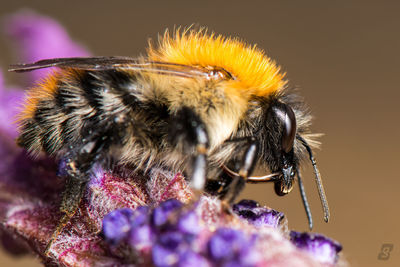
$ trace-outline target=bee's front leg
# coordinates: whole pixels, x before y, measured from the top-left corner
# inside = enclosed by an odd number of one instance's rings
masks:
[[[60,163],[58,174],[61,176],[66,177],[66,183],[61,202],[60,210],[63,214],[56,227],[44,251],[44,255],[48,255],[49,252],[52,245],[67,224],[75,214],[78,209],[90,178],[90,174],[94,164],[100,160],[99,157],[106,155],[109,147],[113,141],[113,135],[108,132],[103,132],[99,133],[93,133],[95,136],[79,144],[71,147]]]
[[[227,188],[222,190],[224,194],[222,198],[224,206],[229,207],[234,202],[236,198],[242,190],[246,182],[248,177],[250,176],[253,171],[258,158],[258,144],[257,140],[253,137],[248,137],[247,142],[246,149],[241,162],[240,162],[238,175],[234,176],[231,182],[227,186]]]
[[[187,107],[184,107],[177,112],[170,125],[171,127],[169,133],[171,143],[176,147],[182,146],[181,148],[184,153],[192,153],[192,163],[190,177],[190,186],[195,193],[195,201],[203,193],[206,181],[207,171],[207,155],[209,144],[209,139],[205,125],[195,111]]]

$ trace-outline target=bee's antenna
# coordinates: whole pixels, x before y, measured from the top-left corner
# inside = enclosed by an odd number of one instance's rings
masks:
[[[329,221],[330,215],[328,204],[325,193],[321,178],[320,173],[316,165],[316,162],[313,156],[312,151],[310,147],[306,141],[299,135],[297,135],[297,139],[303,144],[307,151],[309,155],[309,157],[313,166],[315,175],[315,180],[317,184],[319,194],[323,209],[324,215],[324,221],[327,222]]]
[[[303,203],[307,216],[309,224],[309,229],[312,230],[313,226],[313,221],[311,212],[310,208],[306,195],[304,186],[301,178],[300,173],[297,169],[296,171],[300,192]]]

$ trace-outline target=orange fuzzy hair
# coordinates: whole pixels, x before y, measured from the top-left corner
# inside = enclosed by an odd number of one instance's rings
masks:
[[[29,90],[25,97],[25,102],[17,119],[17,121],[23,121],[21,120],[32,118],[37,108],[37,105],[41,100],[52,99],[55,91],[57,88],[57,82],[61,71],[53,71],[52,73],[48,74],[46,78],[42,79],[37,85]]]
[[[280,72],[280,68],[269,58],[265,55],[264,51],[255,46],[251,46],[236,38],[227,38],[214,33],[208,34],[206,30],[195,31],[193,30],[182,31],[178,30],[171,37],[168,31],[160,38],[158,47],[154,48],[150,42],[148,52],[149,60],[174,63],[188,65],[196,65],[204,67],[222,67],[233,75],[236,79],[235,87],[240,90],[246,90],[247,92],[257,96],[266,96],[277,91],[282,90],[285,86],[284,74]]]

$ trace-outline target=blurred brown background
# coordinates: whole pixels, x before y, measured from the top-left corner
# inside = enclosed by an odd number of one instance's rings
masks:
[[[56,19],[66,27],[74,39],[86,45],[94,55],[123,55],[136,56],[143,52],[149,37],[156,38],[157,34],[175,26],[196,24],[205,26],[219,33],[241,37],[251,43],[256,43],[281,65],[287,73],[292,85],[300,88],[315,117],[313,131],[324,133],[322,150],[317,151],[317,158],[324,182],[332,214],[330,224],[324,223],[318,196],[310,166],[305,167],[304,179],[315,222],[314,231],[323,233],[343,243],[345,256],[352,266],[400,266],[400,235],[399,190],[400,180],[398,166],[400,157],[398,140],[400,135],[399,117],[400,35],[400,3],[387,1],[339,1],[334,3],[326,1],[291,1],[290,3],[267,1],[152,1],[143,2],[123,1],[69,1],[67,5],[56,1],[44,0],[35,2],[15,1],[1,4],[0,17],[24,8],[28,8]],[[271,185],[248,185],[242,197],[255,199],[286,214],[290,228],[302,231],[307,230],[307,221],[297,188],[285,198],[276,196]],[[0,266],[36,266],[38,261],[31,258],[15,259],[1,252]],[[15,60],[3,36],[0,40],[0,66],[3,70]],[[394,248],[389,259],[385,261],[377,260],[383,243],[392,243]],[[10,82],[16,80],[8,73],[6,78]]]

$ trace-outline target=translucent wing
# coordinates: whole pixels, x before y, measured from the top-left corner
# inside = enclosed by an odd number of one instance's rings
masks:
[[[211,69],[172,63],[148,61],[139,60],[134,58],[126,57],[113,56],[111,57],[83,57],[61,58],[48,59],[42,60],[32,63],[11,65],[8,71],[22,72],[51,67],[68,68],[72,68],[95,71],[117,69],[123,69],[135,71],[139,71],[152,72],[160,74],[188,77],[203,77],[207,79],[224,78],[229,78],[233,77],[229,73],[222,69]]]

